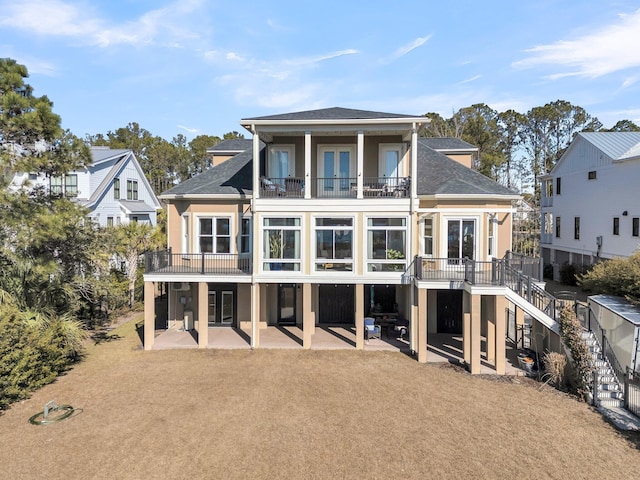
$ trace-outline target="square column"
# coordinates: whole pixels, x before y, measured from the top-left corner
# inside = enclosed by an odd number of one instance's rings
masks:
[[[155,332],[155,286],[154,282],[145,282],[144,285],[144,350],[151,350],[154,344]]]
[[[356,166],[357,176],[357,198],[362,200],[363,196],[363,187],[364,157],[364,134],[361,130],[357,134],[357,145],[356,160],[357,168]]]
[[[251,348],[254,349],[259,347],[260,341],[259,335],[260,333],[260,324],[259,326],[260,318],[260,285],[252,282],[251,287]]]
[[[302,285],[303,303],[303,320],[302,324],[303,330],[303,349],[311,349],[311,339],[314,332],[314,316],[312,312],[312,285],[307,283]]]
[[[356,337],[356,350],[364,350],[364,284],[356,284],[354,293],[355,297],[355,315]]]
[[[481,367],[481,295],[471,295],[470,302],[470,370],[472,374],[479,374]]]
[[[496,343],[496,316],[495,297],[489,296],[485,296],[483,300],[489,304],[485,310],[487,326],[487,361],[492,362],[495,360]]]
[[[304,199],[310,199],[312,190],[311,167],[311,155],[312,149],[311,132],[305,132],[304,149],[304,162],[305,166],[304,189]]]
[[[417,289],[417,308],[417,318],[415,322],[411,322],[416,325],[417,337],[417,345],[418,363],[427,363],[427,347],[428,343],[427,336],[427,289]]]
[[[470,298],[470,294],[465,291],[463,294],[463,330],[462,334],[463,338],[463,360],[466,365],[470,365],[471,357],[470,345],[471,331]]]
[[[198,282],[198,348],[207,348],[208,342],[208,284],[205,282]]]
[[[495,346],[495,363],[496,373],[503,376],[506,372],[506,319],[507,299],[502,295],[495,297],[495,337],[496,341]]]

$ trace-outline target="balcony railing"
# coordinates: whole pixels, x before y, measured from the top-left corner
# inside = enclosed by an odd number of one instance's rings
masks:
[[[250,275],[252,272],[252,258],[250,254],[223,254],[205,253],[193,254],[171,253],[171,249],[161,251],[145,253],[145,259],[146,273],[195,274],[240,275]]]
[[[357,198],[357,178],[353,177],[311,177],[310,186],[306,185],[304,179],[299,177],[288,177],[284,178],[272,177],[260,177],[260,198],[304,198],[306,188],[311,188],[311,198]],[[410,177],[382,177],[364,177],[363,182],[362,198],[407,198],[410,194]]]

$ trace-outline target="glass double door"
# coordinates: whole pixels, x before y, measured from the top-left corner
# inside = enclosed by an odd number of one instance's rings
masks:
[[[447,227],[447,256],[450,264],[464,258],[474,259],[475,247],[475,221],[463,219],[457,220],[448,220]]]
[[[236,288],[227,286],[209,285],[208,298],[208,324],[210,327],[215,326],[233,326],[235,323],[235,306]]]

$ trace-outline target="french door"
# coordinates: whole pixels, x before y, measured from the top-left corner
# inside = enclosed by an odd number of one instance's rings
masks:
[[[475,220],[469,219],[451,219],[447,221],[447,257],[450,263],[456,263],[461,259],[467,258],[471,259],[475,259]]]

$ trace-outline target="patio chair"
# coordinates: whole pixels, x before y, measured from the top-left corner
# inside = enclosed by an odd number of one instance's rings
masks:
[[[371,317],[364,317],[364,326],[365,340],[376,338],[381,339],[381,327],[375,323],[375,319]]]
[[[400,340],[405,340],[404,336],[407,335],[409,326],[409,321],[405,319],[398,319],[395,323],[394,331],[397,332],[398,336],[397,338]]]
[[[266,177],[260,177],[261,187],[261,194],[266,197],[270,197],[279,196],[286,194],[286,189],[284,185],[276,184],[270,179]]]

